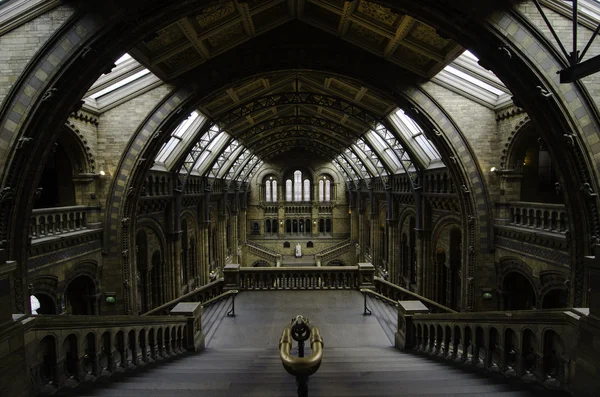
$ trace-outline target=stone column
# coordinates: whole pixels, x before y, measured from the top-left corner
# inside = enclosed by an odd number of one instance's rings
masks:
[[[170,300],[177,298],[181,293],[182,284],[181,253],[182,248],[181,239],[181,230],[170,234],[167,251],[168,255],[171,260],[172,266],[168,266],[168,262],[166,267],[171,269],[170,273],[171,277],[171,293],[169,299]]]
[[[388,241],[387,246],[388,272],[388,282],[397,283],[398,267],[400,252],[400,243],[398,229],[398,225],[396,221],[390,218],[387,222],[388,229],[387,240]]]
[[[431,249],[431,232],[428,230],[417,229],[416,238],[416,281],[417,287],[416,292],[424,296],[426,289],[426,283],[429,283],[429,276],[425,270],[431,267],[429,262]]]

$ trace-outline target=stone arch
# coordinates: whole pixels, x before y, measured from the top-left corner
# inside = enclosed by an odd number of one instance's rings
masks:
[[[500,302],[501,309],[515,309],[507,306],[514,305],[520,307],[524,305],[529,306],[522,308],[531,309],[537,307],[540,301],[540,293],[541,287],[540,280],[534,277],[532,269],[524,262],[515,258],[507,257],[500,260],[498,268],[498,290],[502,298]],[[509,294],[518,292],[519,303],[509,296]],[[526,290],[527,286],[524,282],[528,283],[531,289],[530,293]],[[514,288],[514,284],[521,285],[522,283],[522,288]],[[512,289],[509,291],[504,290],[508,287]],[[525,302],[521,302],[524,298]]]
[[[70,154],[74,155],[75,164],[77,164],[79,169],[79,173],[86,174],[95,173],[96,166],[95,165],[95,159],[91,149],[85,137],[76,126],[76,125],[68,121],[65,123],[64,134],[60,133],[58,137],[59,141],[64,141],[64,143],[70,150]]]
[[[63,88],[71,84],[72,75],[64,70],[32,85],[34,99],[17,120],[18,128],[8,130],[8,141],[13,143],[20,137],[41,136],[34,132],[41,121],[45,119],[51,125],[64,118],[66,112],[57,112],[54,116],[49,109],[71,107],[100,73],[124,48],[129,48],[136,38],[146,33],[150,26],[158,27],[164,26],[179,16],[188,4],[195,4],[199,9],[214,2],[184,2],[166,18],[160,12],[153,13],[155,7],[160,11],[159,5],[148,2],[144,22],[137,25],[131,21],[114,19],[113,29],[105,24],[105,20],[83,13],[72,19],[35,57],[6,100],[6,110],[0,117],[0,125],[5,126],[10,113],[24,93],[27,85],[42,68],[42,64],[51,53],[59,63],[72,65],[82,71],[78,76],[78,83],[71,92]],[[512,23],[531,31],[526,23],[522,22],[518,13],[501,13],[490,18],[489,24],[472,20],[467,24],[457,24],[456,20],[463,20],[465,16],[455,11],[444,13],[432,4],[429,8],[419,4],[406,4],[407,12],[429,23],[468,47],[473,47],[480,58],[495,66],[495,71],[504,80],[511,80],[510,88],[521,94],[521,99],[527,99],[527,92],[536,92],[534,84],[539,81],[539,75],[543,76],[544,62],[550,60],[552,64],[560,66],[559,58],[553,59],[551,46],[544,40],[533,35],[546,51],[545,57],[525,58],[527,50],[506,28]],[[561,98],[559,103],[545,104],[547,97],[537,98],[530,104],[531,108],[540,107],[535,113],[538,122],[550,126],[553,122],[558,121],[551,131],[576,131],[576,136],[595,136],[597,129],[593,124],[599,119],[583,87],[574,82],[572,89],[585,105],[581,116],[575,117],[575,109],[567,109],[570,120],[565,121],[564,112],[556,111],[567,107],[564,95],[548,77],[542,82],[552,84],[552,93]],[[4,216],[2,220],[1,240],[7,235],[15,236],[8,254],[20,263],[26,263],[26,236],[21,233],[11,233],[16,227],[15,218],[27,219],[31,208],[31,189],[15,181],[16,169],[29,171],[29,166],[22,166],[24,158],[16,159],[12,153],[9,160],[15,166],[5,174],[3,186],[13,190],[5,193],[5,197],[14,194],[19,202],[18,208],[10,218]],[[587,225],[581,232],[582,243],[573,248],[574,283],[581,287],[583,281],[582,262],[584,254],[589,251],[590,236],[598,236],[598,198],[592,198],[585,201],[580,197],[575,197],[569,218],[574,226],[579,223]],[[577,192],[584,183],[588,183],[593,192],[597,191],[597,177],[591,177],[594,168],[585,150],[577,142],[571,165],[582,163],[584,167],[573,167],[579,174],[568,186],[569,191]],[[510,58],[529,73],[515,73],[515,67],[503,58],[507,51],[497,51],[504,45],[508,48],[508,54],[517,49]],[[71,51],[56,52],[62,41],[71,36],[74,42]],[[82,57],[87,44],[95,43],[94,50],[98,52],[98,56]],[[21,122],[37,107],[41,107],[34,117],[22,126]],[[26,271],[21,269],[17,284],[25,285]],[[44,152],[39,143],[34,143],[35,150],[30,149],[28,154]],[[16,300],[23,306],[24,288],[21,288]],[[392,1],[374,0],[380,4],[395,7]],[[580,303],[585,299],[580,292],[574,299]],[[544,121],[543,114],[552,115],[552,120]],[[62,89],[68,95],[57,95],[57,90]],[[129,247],[121,250],[127,259]],[[129,281],[131,275],[124,271],[125,281]],[[585,116],[593,122],[585,126]],[[111,245],[118,246],[118,237]],[[506,77],[511,74],[516,77]]]
[[[58,314],[58,279],[56,276],[48,275],[42,275],[31,279],[29,284],[33,285],[33,294],[39,301],[41,307],[37,311],[38,314]]]

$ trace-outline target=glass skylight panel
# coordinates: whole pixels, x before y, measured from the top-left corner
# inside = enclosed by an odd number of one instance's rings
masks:
[[[115,63],[115,65],[119,66],[119,65],[132,58],[128,53],[126,53],[118,59]]]
[[[181,138],[177,137],[171,137],[169,141],[165,144],[164,144],[156,158],[156,162],[163,163],[164,163],[167,158],[169,155],[175,148],[181,140]]]
[[[494,94],[499,96],[505,93],[504,92],[484,82],[469,74],[463,72],[450,65],[449,65],[444,68],[444,70],[467,81]]]
[[[93,99],[97,99],[128,84],[150,73],[149,69],[145,69],[139,72],[138,72],[133,75],[119,81],[104,89],[89,96],[89,97]]]
[[[420,135],[420,136],[415,137],[415,139],[419,145],[425,152],[428,157],[432,160],[440,159],[441,156],[434,146],[431,143],[424,135]]]
[[[181,138],[189,128],[194,121],[198,118],[199,114],[198,112],[194,111],[193,111],[188,118],[181,123],[173,133],[172,136],[178,137]]]

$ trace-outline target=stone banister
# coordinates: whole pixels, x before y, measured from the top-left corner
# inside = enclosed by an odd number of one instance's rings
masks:
[[[528,202],[514,201],[509,203],[509,225],[518,227],[538,230],[553,233],[559,233],[563,234],[567,232],[569,227],[566,208],[564,204],[556,204]]]
[[[237,264],[227,265],[224,270],[225,284],[225,289],[248,290],[323,290],[348,289],[373,288],[374,267],[369,263],[363,263],[358,266],[312,267],[241,267]]]
[[[375,289],[377,292],[395,301],[417,300],[422,302],[428,309],[431,313],[456,313],[455,311],[434,301],[424,297],[414,292],[408,290],[378,277],[374,278]]]
[[[176,307],[172,316],[149,317],[124,315],[102,316],[64,316],[54,315],[24,316],[19,319],[24,328],[27,360],[37,394],[50,394],[63,387],[74,387],[81,383],[93,381],[102,376],[107,376],[189,351],[198,351],[204,349],[204,337],[201,325],[201,310],[200,303],[186,303],[184,307]]]
[[[256,255],[274,264],[279,267],[281,264],[282,258],[281,254],[273,250],[271,250],[258,244],[248,241],[246,244],[247,250],[251,253]]]
[[[317,266],[321,266],[324,263],[337,256],[344,254],[353,249],[355,249],[355,242],[352,240],[346,240],[329,247],[315,253],[315,259]]]
[[[398,330],[396,334],[396,347],[402,350],[416,352],[451,361],[488,372],[497,372],[509,377],[517,377],[527,382],[538,382],[549,388],[557,388],[570,389],[575,374],[577,345],[580,337],[579,323],[588,316],[589,309],[554,309],[505,312],[480,312],[423,314],[413,313],[403,310],[398,310]]]
[[[50,237],[91,228],[95,229],[100,227],[99,219],[101,207],[77,206],[69,206],[67,207],[61,207],[38,209],[32,211],[30,227],[30,234],[33,240],[45,237]]]

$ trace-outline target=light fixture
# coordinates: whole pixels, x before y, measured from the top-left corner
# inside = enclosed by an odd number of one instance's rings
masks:
[[[99,172],[100,177],[101,176],[105,176],[106,175],[105,171],[101,170]]]
[[[491,167],[490,172],[493,172],[494,173],[498,171],[499,170],[495,167]]]

